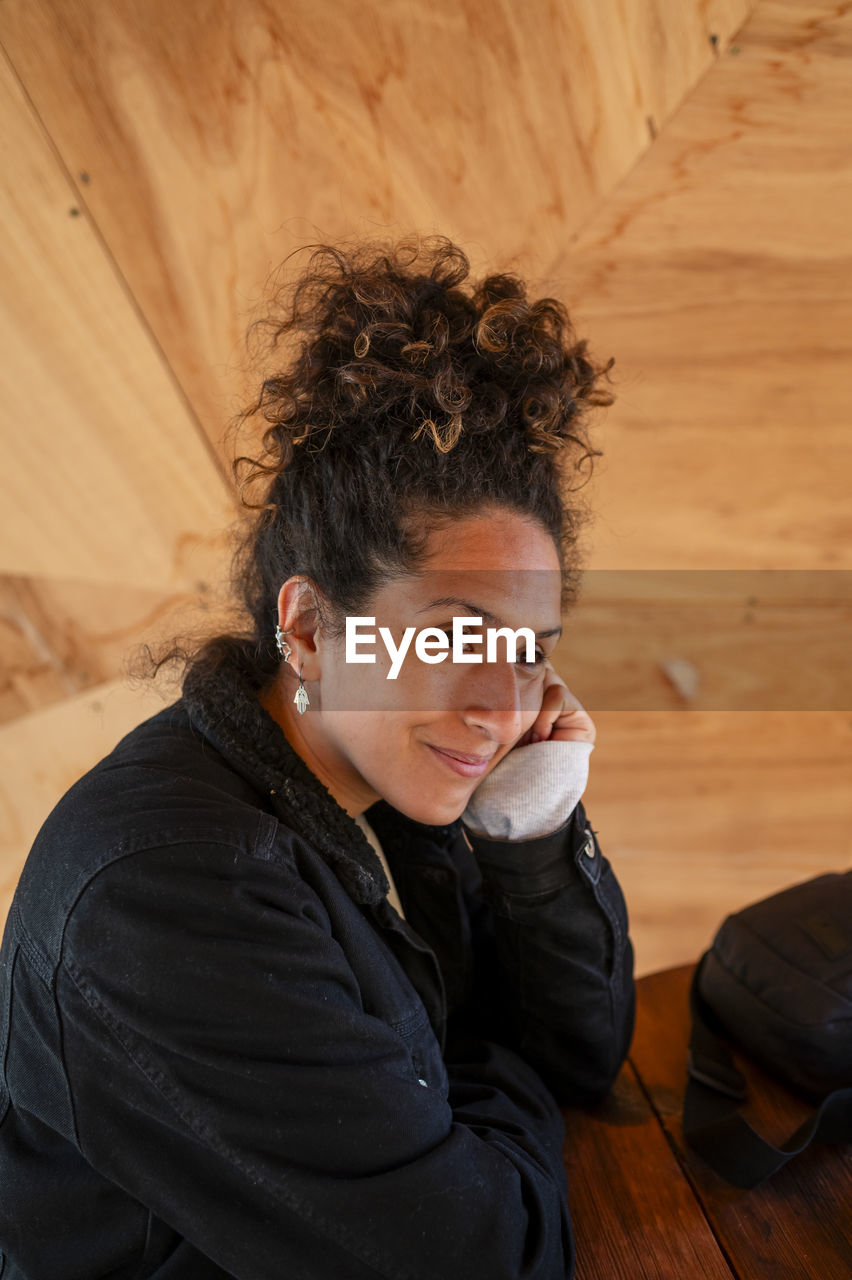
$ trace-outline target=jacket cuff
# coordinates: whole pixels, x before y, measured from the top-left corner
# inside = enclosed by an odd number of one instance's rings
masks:
[[[558,829],[545,835],[522,840],[508,840],[480,835],[463,825],[464,835],[475,856],[484,878],[497,883],[504,891],[525,894],[557,889],[577,880],[578,870],[586,882],[596,883],[602,870],[602,855],[594,832],[588,823],[582,803],[578,802],[567,821]]]

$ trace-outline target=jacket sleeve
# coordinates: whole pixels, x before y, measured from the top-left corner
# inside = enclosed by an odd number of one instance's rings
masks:
[[[560,1280],[573,1274],[573,1253],[561,1153],[562,1119],[535,1072],[508,1047],[479,1041],[448,1070],[447,1087],[424,1087],[398,1030],[365,1008],[356,981],[320,898],[293,868],[258,861],[250,868],[226,843],[150,850],[115,862],[86,889],[69,920],[57,984],[66,1069],[80,1147],[91,1164],[146,1205],[228,1273],[242,1280],[276,1280],[289,1275],[331,1275],[337,1280],[448,1280],[482,1274],[492,1280]]]
[[[579,802],[566,823],[556,831],[535,839],[508,841],[464,832],[477,866],[462,872],[462,884],[471,923],[474,964],[473,994],[468,1008],[454,1012],[450,1034],[463,1044],[469,1032],[493,1037],[512,1047],[535,1067],[561,1104],[595,1102],[611,1087],[626,1056],[633,1031],[635,1011],[632,946],[628,934],[627,910],[620,887],[589,823]]]

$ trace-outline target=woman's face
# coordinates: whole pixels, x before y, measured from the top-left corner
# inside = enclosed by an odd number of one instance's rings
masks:
[[[544,660],[554,649],[560,630],[561,576],[554,540],[542,526],[505,509],[460,520],[431,534],[424,571],[386,583],[374,595],[360,616],[376,618],[374,625],[360,624],[360,634],[376,636],[373,643],[361,643],[358,653],[375,655],[375,664],[347,662],[345,636],[331,640],[319,630],[300,652],[310,705],[303,717],[291,706],[295,682],[288,666],[286,685],[262,701],[283,727],[290,743],[352,817],[381,798],[414,820],[431,825],[444,825],[459,818],[475,788],[530,728],[541,706],[545,672]],[[481,622],[466,629],[484,635],[487,627],[531,628],[535,634],[536,661],[528,664],[524,642],[519,643],[516,663],[507,662],[506,639],[497,638],[496,660],[486,661],[485,643],[466,646],[466,654],[482,654],[481,664],[453,662],[451,651],[441,663],[429,664],[416,655],[414,637],[394,680],[386,678],[394,663],[379,629],[387,628],[397,649],[407,628],[440,628],[452,634],[453,617],[479,617]],[[475,757],[474,764],[459,761],[458,756]]]

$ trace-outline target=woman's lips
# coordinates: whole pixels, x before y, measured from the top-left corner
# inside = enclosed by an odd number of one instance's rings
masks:
[[[456,773],[464,777],[482,777],[493,757],[471,756],[446,750],[427,744],[434,754]]]

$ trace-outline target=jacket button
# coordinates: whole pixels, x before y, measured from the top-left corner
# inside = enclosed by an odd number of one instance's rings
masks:
[[[595,858],[595,849],[593,837],[587,832],[586,834],[590,836],[583,849],[583,853],[590,858]]]
[[[422,1078],[418,1078],[418,1082],[421,1086],[425,1087],[429,1087],[428,1086],[427,1082],[423,1079]]]

